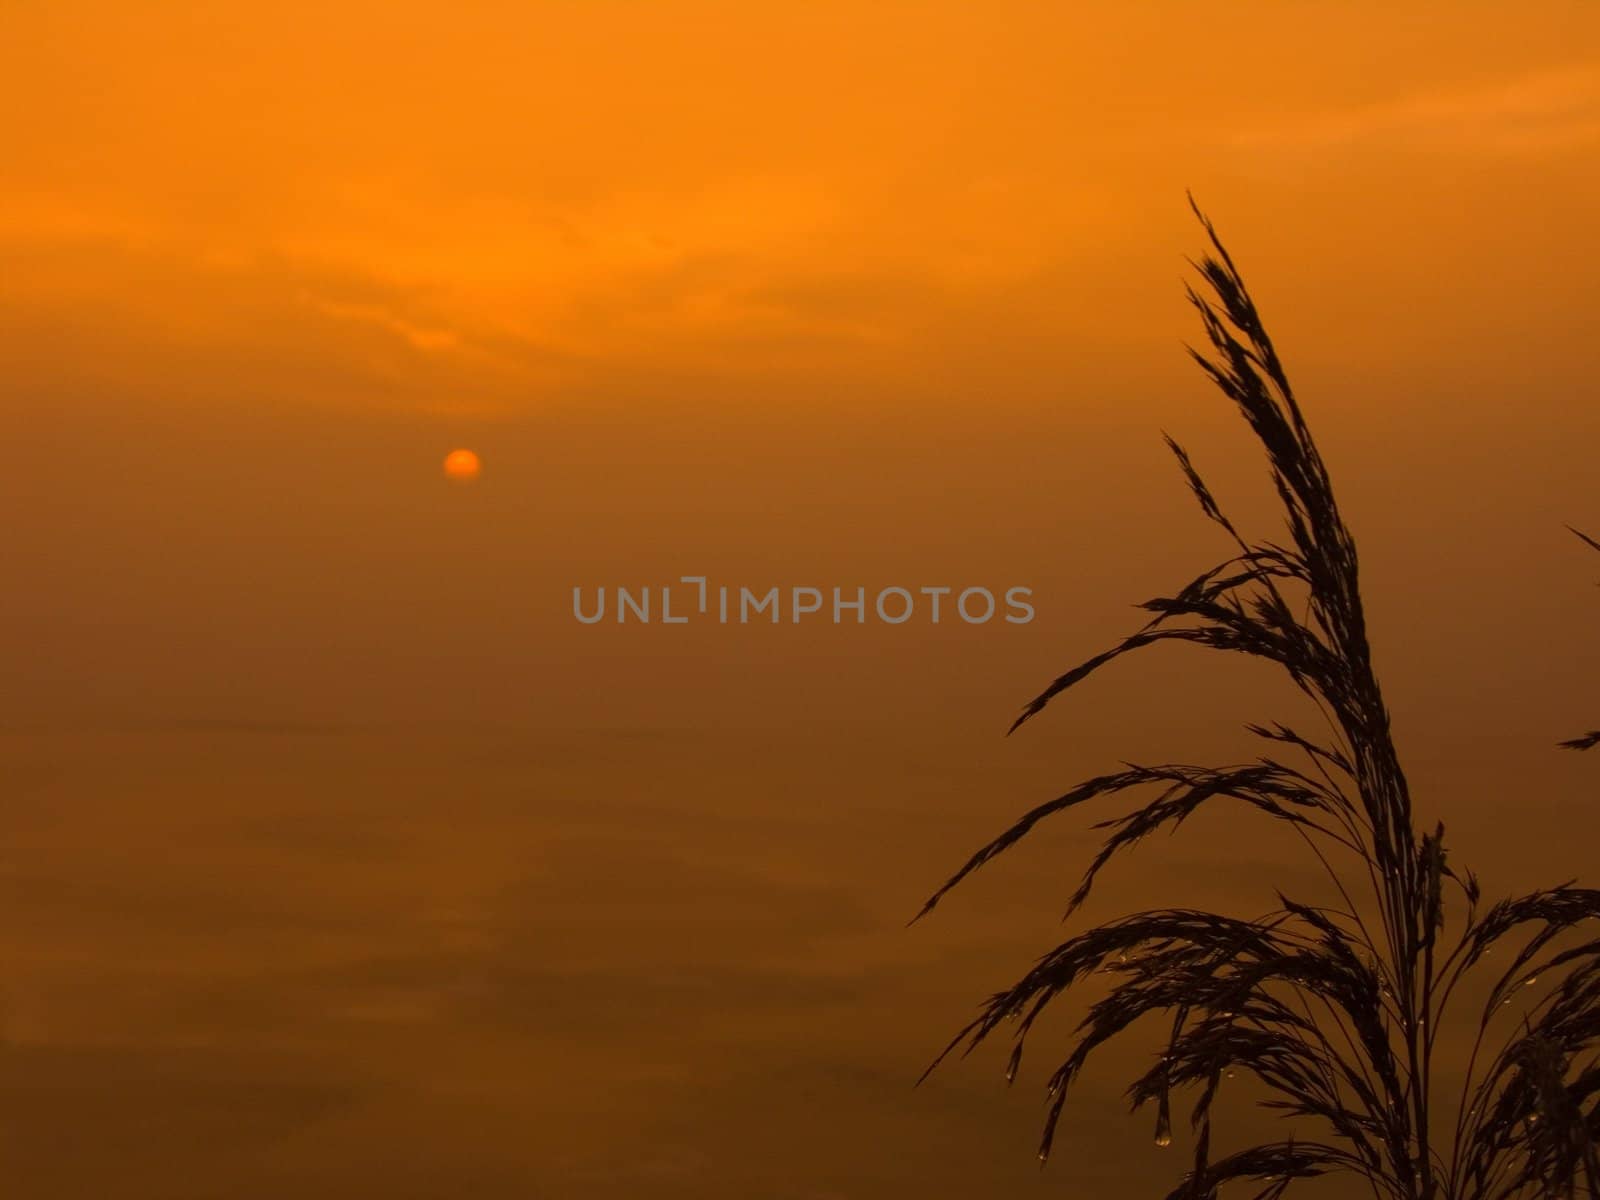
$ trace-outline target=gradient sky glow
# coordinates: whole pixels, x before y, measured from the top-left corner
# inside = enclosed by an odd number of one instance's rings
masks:
[[[1070,1150],[1041,1177],[1031,1158],[1043,1074],[1003,1093],[993,1056],[908,1086],[973,1004],[1060,935],[1057,912],[1087,841],[1071,828],[910,932],[902,923],[976,842],[1057,786],[1122,759],[1226,755],[1244,721],[1294,711],[1264,677],[1181,652],[1107,676],[1095,695],[1005,743],[998,734],[1038,685],[1130,626],[1130,607],[1218,556],[1159,439],[1177,435],[1239,518],[1272,520],[1263,473],[1241,428],[1185,360],[1184,257],[1202,249],[1185,189],[1213,216],[1266,312],[1360,540],[1377,656],[1424,816],[1442,813],[1492,894],[1591,871],[1596,764],[1549,748],[1600,720],[1596,563],[1560,526],[1600,529],[1600,342],[1600,9],[1591,3],[802,3],[309,3],[9,0],[0,21],[0,401],[6,438],[0,720],[0,1175],[30,1199],[307,1197],[799,1200],[1154,1194],[1182,1165],[1121,1118],[1114,1073],[1091,1081]],[[1027,627],[578,628],[570,588],[665,583],[687,573],[737,585],[1032,585],[1039,619]],[[1170,885],[1186,900],[1258,909],[1286,847],[1216,824],[1104,893],[1103,916]],[[459,446],[483,456],[482,478],[456,488],[440,465]]]

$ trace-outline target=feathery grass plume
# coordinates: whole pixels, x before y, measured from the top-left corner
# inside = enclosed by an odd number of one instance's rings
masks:
[[[1442,827],[1419,832],[1369,649],[1354,540],[1341,517],[1326,468],[1260,314],[1210,222],[1196,209],[1211,250],[1195,267],[1204,288],[1188,290],[1210,347],[1193,358],[1244,417],[1264,451],[1287,526],[1287,541],[1248,541],[1229,520],[1181,446],[1168,440],[1203,512],[1232,542],[1231,556],[1169,595],[1145,602],[1149,621],[1116,645],[1059,676],[1021,711],[1015,729],[1098,669],[1122,655],[1165,642],[1185,642],[1274,662],[1326,717],[1328,734],[1318,739],[1278,723],[1249,726],[1267,745],[1254,761],[1222,765],[1134,765],[1087,780],[1027,813],[972,857],[925,905],[920,918],[954,886],[1050,818],[1090,803],[1137,795],[1130,810],[1102,824],[1109,832],[1070,900],[1069,915],[1083,903],[1104,867],[1152,831],[1175,828],[1202,807],[1230,800],[1295,832],[1341,899],[1328,907],[1279,896],[1275,910],[1251,920],[1178,907],[1137,913],[1074,934],[987,1002],[930,1067],[1007,1029],[1013,1042],[1006,1074],[1013,1078],[1040,1015],[1074,986],[1100,971],[1113,980],[1106,994],[1088,1006],[1049,1082],[1040,1157],[1047,1158],[1074,1084],[1095,1051],[1147,1015],[1159,1015],[1169,1030],[1161,1057],[1127,1088],[1133,1110],[1155,1104],[1157,1145],[1170,1143],[1174,1094],[1188,1096],[1195,1149],[1191,1168],[1168,1200],[1210,1200],[1240,1184],[1257,1197],[1280,1197],[1300,1180],[1335,1172],[1359,1176],[1375,1196],[1422,1200],[1600,1196],[1600,1061],[1600,939],[1577,933],[1580,923],[1600,916],[1600,891],[1565,885],[1483,907],[1477,878],[1450,863]],[[1213,1123],[1224,1078],[1251,1074],[1265,1091],[1264,1106],[1294,1121],[1295,1137],[1212,1158]],[[1476,971],[1489,990],[1459,1093],[1442,1097],[1436,1088],[1435,1041],[1463,979]]]
[[[1587,750],[1600,743],[1600,730],[1593,730],[1578,737],[1559,743],[1564,748],[1579,750]],[[1569,530],[1581,540],[1593,549],[1600,550],[1600,542],[1573,527],[1568,526]]]

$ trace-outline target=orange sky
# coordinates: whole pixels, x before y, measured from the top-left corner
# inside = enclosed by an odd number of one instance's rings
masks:
[[[183,629],[233,647],[269,576],[300,596],[292,611],[256,614],[292,642],[404,588],[446,622],[463,569],[518,580],[517,611],[495,614],[494,644],[569,634],[555,596],[607,569],[674,577],[685,559],[732,574],[759,548],[796,574],[869,564],[882,577],[903,569],[1064,572],[1049,600],[1066,606],[1067,558],[1115,552],[1135,531],[1079,502],[1132,468],[1156,491],[1116,502],[1167,513],[1172,487],[1154,434],[1168,426],[1192,441],[1229,427],[1175,349],[1193,331],[1177,283],[1196,236],[1181,199],[1191,186],[1218,219],[1257,287],[1333,450],[1349,504],[1382,503],[1385,475],[1437,465],[1437,506],[1406,512],[1433,536],[1498,522],[1516,563],[1533,540],[1552,569],[1564,552],[1545,531],[1586,512],[1595,353],[1587,333],[1600,263],[1589,215],[1599,207],[1600,61],[1583,55],[1600,20],[1586,4],[1396,16],[1385,6],[1119,6],[805,5],[804,12],[677,4],[270,6],[13,5],[0,179],[2,401],[29,449],[1,482],[37,591],[13,598],[70,657],[80,631],[62,628],[86,574],[121,569],[129,588],[117,628]],[[487,455],[495,491],[441,497],[433,465],[461,443]],[[28,679],[66,710],[84,681],[38,665]],[[288,711],[318,707],[316,690],[290,684],[260,701]],[[189,579],[183,558],[233,564],[231,579]],[[1477,481],[1489,454],[1505,481],[1489,504]],[[449,564],[417,562],[417,537],[434,538]],[[1223,439],[1210,460],[1221,471],[1242,447]],[[1065,548],[1043,561],[1030,547],[1043,536]]]
[[[777,6],[617,3],[408,5],[67,3],[10,5],[1,229],[13,280],[7,302],[42,316],[63,306],[169,349],[266,353],[306,370],[346,373],[292,399],[446,412],[521,410],[601,395],[618,379],[672,370],[765,381],[777,373],[835,371],[904,383],[933,352],[976,371],[997,328],[1034,351],[1070,326],[1083,338],[1133,341],[1170,305],[1174,255],[1191,237],[1178,204],[1192,186],[1258,262],[1282,264],[1277,306],[1332,335],[1353,333],[1390,348],[1486,328],[1489,307],[1518,334],[1563,330],[1592,275],[1592,240],[1571,236],[1595,200],[1592,165],[1600,119],[1592,5],[1469,5],[1397,18],[1386,5],[1129,6],[884,4]],[[1474,303],[1474,294],[1538,282],[1511,311]]]
[[[1271,518],[1251,446],[1184,359],[1183,256],[1201,248],[1183,193],[1192,187],[1242,264],[1297,381],[1361,545],[1379,662],[1423,798],[1518,873],[1594,785],[1546,745],[1600,717],[1593,561],[1559,526],[1599,527],[1596,304],[1600,299],[1600,11],[1593,4],[1025,3],[211,3],[9,0],[0,50],[0,413],[11,436],[0,482],[9,584],[0,594],[0,732],[37,801],[8,831],[39,865],[8,876],[2,945],[19,966],[1,1033],[36,1055],[0,1100],[47,1147],[118,1087],[161,1097],[165,1152],[115,1144],[96,1162],[132,1196],[163,1196],[197,1121],[183,1053],[239,1089],[241,1151],[217,1150],[194,1196],[233,1195],[248,1165],[291,1144],[285,1178],[302,1195],[401,1195],[374,1146],[426,1143],[444,1176],[484,1162],[485,1195],[715,1197],[702,1157],[738,1139],[679,1127],[674,1086],[735,1124],[751,1098],[682,1047],[562,1012],[512,1034],[438,998],[465,956],[476,988],[508,987],[524,955],[603,975],[594,946],[653,952],[643,895],[565,921],[622,860],[666,891],[715,858],[728,880],[667,910],[720,972],[749,954],[725,913],[773,891],[763,936],[807,986],[850,989],[809,1059],[810,1008],[733,990],[722,1021],[824,1098],[857,1068],[883,1089],[846,1138],[811,1112],[812,1156],[777,1191],[754,1153],[722,1164],[726,1195],[854,1199],[1031,1185],[1032,1096],[998,1117],[980,1070],[930,1102],[898,1089],[944,1032],[1044,937],[1005,941],[996,923],[1058,906],[1044,868],[912,943],[897,924],[974,841],[1050,786],[1136,754],[1199,754],[1271,702],[1258,677],[1224,671],[1220,705],[1153,713],[1147,693],[1207,679],[1191,657],[1130,668],[1023,748],[991,744],[1019,702],[1059,668],[1127,629],[1129,608],[1218,553],[1159,442],[1179,435],[1236,511]],[[689,572],[737,584],[1031,584],[1040,617],[1020,628],[577,629],[571,586],[660,583]],[[314,809],[381,823],[367,793],[410,778],[408,753],[455,787],[464,825],[441,833],[420,794],[382,852],[344,849]],[[572,1092],[483,1077],[510,1048],[573,1079],[591,1051],[603,1064],[559,1145],[520,1149],[512,1113]],[[213,891],[218,862],[237,872],[249,965],[219,928],[136,948],[119,922],[148,899],[148,931]],[[397,923],[376,940],[441,992],[424,1005],[383,994],[358,946],[380,911]],[[425,1045],[480,1117],[452,1125],[393,1063],[402,1045]],[[611,1102],[655,1130],[649,1180],[603,1165]],[[313,1016],[336,968],[350,1010],[401,1022],[366,1042]],[[941,815],[881,861],[837,849],[828,823],[888,846],[933,790]],[[84,1195],[85,1181],[42,1152],[23,1164],[34,1196]],[[662,1012],[691,1013],[699,961],[663,958]],[[325,1126],[300,1111],[299,1086],[362,1095]],[[122,862],[127,837],[169,846],[210,830],[160,868]],[[279,1036],[333,1074],[271,1080]],[[959,797],[923,739],[958,776],[967,752],[1000,782]],[[451,488],[439,463],[456,446],[482,455],[482,478]],[[105,982],[148,987],[124,1020],[95,1005]],[[726,738],[771,749],[735,763],[685,749]],[[108,1093],[61,1064],[116,1053]],[[208,769],[245,787],[208,826]],[[346,731],[350,744],[260,748],[297,730]],[[278,858],[255,845],[262,821],[295,829]],[[788,790],[763,790],[761,763],[788,763]],[[845,737],[831,776],[808,740]],[[299,905],[314,893],[324,923],[300,938]],[[393,730],[467,742],[424,752]],[[387,902],[424,876],[435,902]],[[125,805],[163,832],[114,830]],[[29,1110],[47,1075],[70,1099]],[[282,754],[281,791],[250,772]],[[482,747],[486,729],[545,748]],[[57,886],[93,867],[101,893]],[[226,975],[213,1013],[198,979]],[[248,996],[296,997],[265,1017]],[[514,777],[538,811],[511,814]],[[505,844],[557,847],[520,863]],[[621,837],[637,797],[646,832]],[[1515,792],[1519,843],[1499,808]],[[796,833],[792,804],[821,814]]]

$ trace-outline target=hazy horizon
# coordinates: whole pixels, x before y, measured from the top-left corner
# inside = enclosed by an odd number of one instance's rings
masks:
[[[1241,524],[1276,533],[1270,488],[1247,433],[1182,352],[1201,336],[1181,286],[1203,242],[1185,191],[1213,217],[1270,320],[1358,539],[1376,659],[1423,821],[1441,816],[1490,897],[1591,872],[1596,761],[1553,748],[1600,719],[1600,570],[1563,524],[1600,532],[1596,339],[1600,11],[1588,4],[1459,5],[1451,20],[1364,1],[1339,8],[827,3],[761,11],[724,3],[197,5],[25,0],[8,8],[0,177],[0,399],[8,429],[0,706],[0,1175],[32,1197],[447,1196],[839,1200],[1029,1194],[1145,1195],[1176,1182],[1188,1150],[1157,1151],[1107,1066],[1070,1108],[1049,1169],[1033,1160],[1045,1075],[1037,1058],[1008,1093],[998,1050],[911,1083],[978,1002],[1061,936],[1060,911],[1092,844],[1076,818],[908,931],[904,921],[981,840],[1059,788],[1127,759],[1216,759],[1248,744],[1242,724],[1299,710],[1272,678],[1183,648],[1122,665],[1009,740],[1008,721],[1051,676],[1132,629],[1136,603],[1212,564],[1221,550],[1160,439],[1178,436]],[[733,585],[1032,587],[1031,624],[579,625],[571,589],[664,583],[699,573]],[[1297,877],[1282,844],[1251,826],[1211,818],[1108,881],[1090,916],[1109,916],[1164,892],[1253,915]],[[475,481],[447,480],[440,464],[457,447],[482,458]]]

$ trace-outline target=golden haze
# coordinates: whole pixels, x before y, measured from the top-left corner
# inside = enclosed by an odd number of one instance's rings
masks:
[[[1046,945],[1085,839],[1066,829],[909,933],[902,921],[978,839],[1058,785],[1125,758],[1217,753],[1277,703],[1262,679],[1179,654],[1127,668],[1010,743],[997,736],[1023,697],[1131,624],[1129,607],[1217,554],[1157,436],[1180,435],[1239,516],[1268,512],[1252,448],[1183,358],[1182,256],[1199,248],[1185,187],[1214,215],[1274,322],[1361,541],[1378,654],[1419,796],[1495,890],[1592,871],[1594,763],[1549,749],[1600,713],[1594,564],[1560,524],[1600,525],[1593,322],[1600,268],[1600,15],[1590,3],[1396,5],[948,3],[149,3],[11,0],[0,57],[0,402],[11,438],[0,482],[8,585],[0,592],[0,747],[8,788],[0,822],[0,1152],[12,1190],[30,1197],[479,1196],[833,1198],[1147,1194],[1181,1168],[1122,1117],[1111,1073],[1092,1080],[1049,1172],[1032,1166],[1039,1078],[1003,1094],[991,1059],[908,1086],[975,1001]],[[741,583],[1032,585],[1040,615],[1029,627],[575,628],[570,587],[664,582],[689,572]],[[1123,879],[1097,901],[1106,914],[1171,885],[1185,900],[1259,909],[1282,846],[1206,825],[1167,851],[1165,877]],[[470,490],[442,486],[440,455],[468,444],[494,465]]]

